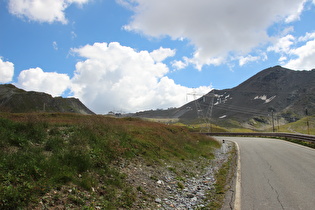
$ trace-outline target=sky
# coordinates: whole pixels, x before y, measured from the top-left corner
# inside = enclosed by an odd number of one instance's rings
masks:
[[[315,0],[155,0],[0,0],[0,84],[10,83],[24,90],[44,92],[56,96],[79,98],[85,105],[97,114],[105,114],[110,111],[127,113],[155,109],[164,109],[181,106],[213,89],[223,89],[232,88],[240,84],[263,69],[278,65],[294,70],[310,70],[315,68]]]

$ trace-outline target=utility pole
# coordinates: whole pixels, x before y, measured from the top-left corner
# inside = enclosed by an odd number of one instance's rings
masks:
[[[275,132],[274,119],[274,113],[272,109],[272,122],[273,132]]]
[[[198,93],[197,94],[195,90],[191,93],[187,93],[187,95],[185,96],[192,95],[193,97],[193,99],[196,107],[197,115],[198,118],[202,119],[203,115],[201,112],[202,112],[202,110],[197,98],[197,97],[202,96],[203,96],[202,94]],[[203,100],[205,100],[204,97]]]
[[[208,115],[209,118],[209,127],[211,134],[213,132],[211,123],[212,111],[213,111],[214,99],[215,96],[214,93],[212,99],[211,104],[211,108],[209,105],[210,110],[209,109],[207,113],[209,116]],[[210,113],[208,112],[210,111]]]
[[[188,95],[192,95],[194,97],[194,101],[196,108],[198,119],[205,123],[205,127],[206,131],[207,132],[211,131],[212,133],[211,119],[214,102],[214,100],[215,94],[204,95],[202,94],[196,93],[195,91],[191,93],[187,93],[187,97]],[[201,99],[203,104],[207,104],[207,99],[207,97],[212,97],[212,99],[209,105],[205,105],[207,106],[207,110],[202,109],[201,104],[202,103],[198,101]],[[202,100],[201,98],[197,99],[197,96],[202,96]],[[201,127],[200,131],[200,133],[202,129]]]
[[[306,121],[307,125],[308,136],[310,133],[309,122],[308,111],[306,107],[305,111],[307,123]]]

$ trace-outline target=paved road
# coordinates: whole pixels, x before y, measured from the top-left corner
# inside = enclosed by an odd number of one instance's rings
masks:
[[[266,210],[289,209],[296,210],[300,209],[307,210],[315,209],[315,150],[295,144],[284,141],[272,139],[260,138],[230,137],[216,137],[220,139],[230,140],[235,142],[239,145],[240,153],[241,170],[240,187],[240,206],[242,210]]]

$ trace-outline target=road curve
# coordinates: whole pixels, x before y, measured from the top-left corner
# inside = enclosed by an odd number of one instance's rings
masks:
[[[241,137],[215,137],[218,139],[223,139],[233,141],[238,144],[240,152],[241,171],[240,192],[240,208],[243,210],[265,210],[270,209],[274,210],[281,209],[295,210],[300,209],[307,210],[315,209],[315,150],[303,146],[280,140],[263,138]]]

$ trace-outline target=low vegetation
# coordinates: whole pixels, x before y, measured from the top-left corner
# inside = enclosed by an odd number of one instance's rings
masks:
[[[279,132],[298,133],[306,134],[315,135],[315,116],[307,116],[309,117],[305,117],[295,122],[289,123],[285,125],[279,126],[275,126],[276,131]]]
[[[213,149],[219,146],[217,142],[205,136],[194,134],[184,127],[165,125],[132,118],[119,119],[95,115],[88,116],[84,115],[51,113],[51,114],[0,114],[0,209],[33,208],[46,208],[62,206],[66,208],[105,209],[131,208],[136,199],[135,192],[142,189],[135,189],[125,181],[127,175],[120,172],[118,166],[123,158],[131,160],[136,157],[140,157],[150,164],[159,164],[168,160],[177,161],[196,159],[201,156],[205,158],[213,158]]]
[[[209,191],[208,194],[208,200],[211,200],[207,206],[208,209],[218,210],[221,209],[224,203],[225,196],[227,191],[231,189],[233,184],[233,180],[236,170],[237,153],[236,148],[234,145],[233,147],[229,153],[228,159],[217,172],[215,176],[216,178],[215,188]]]

